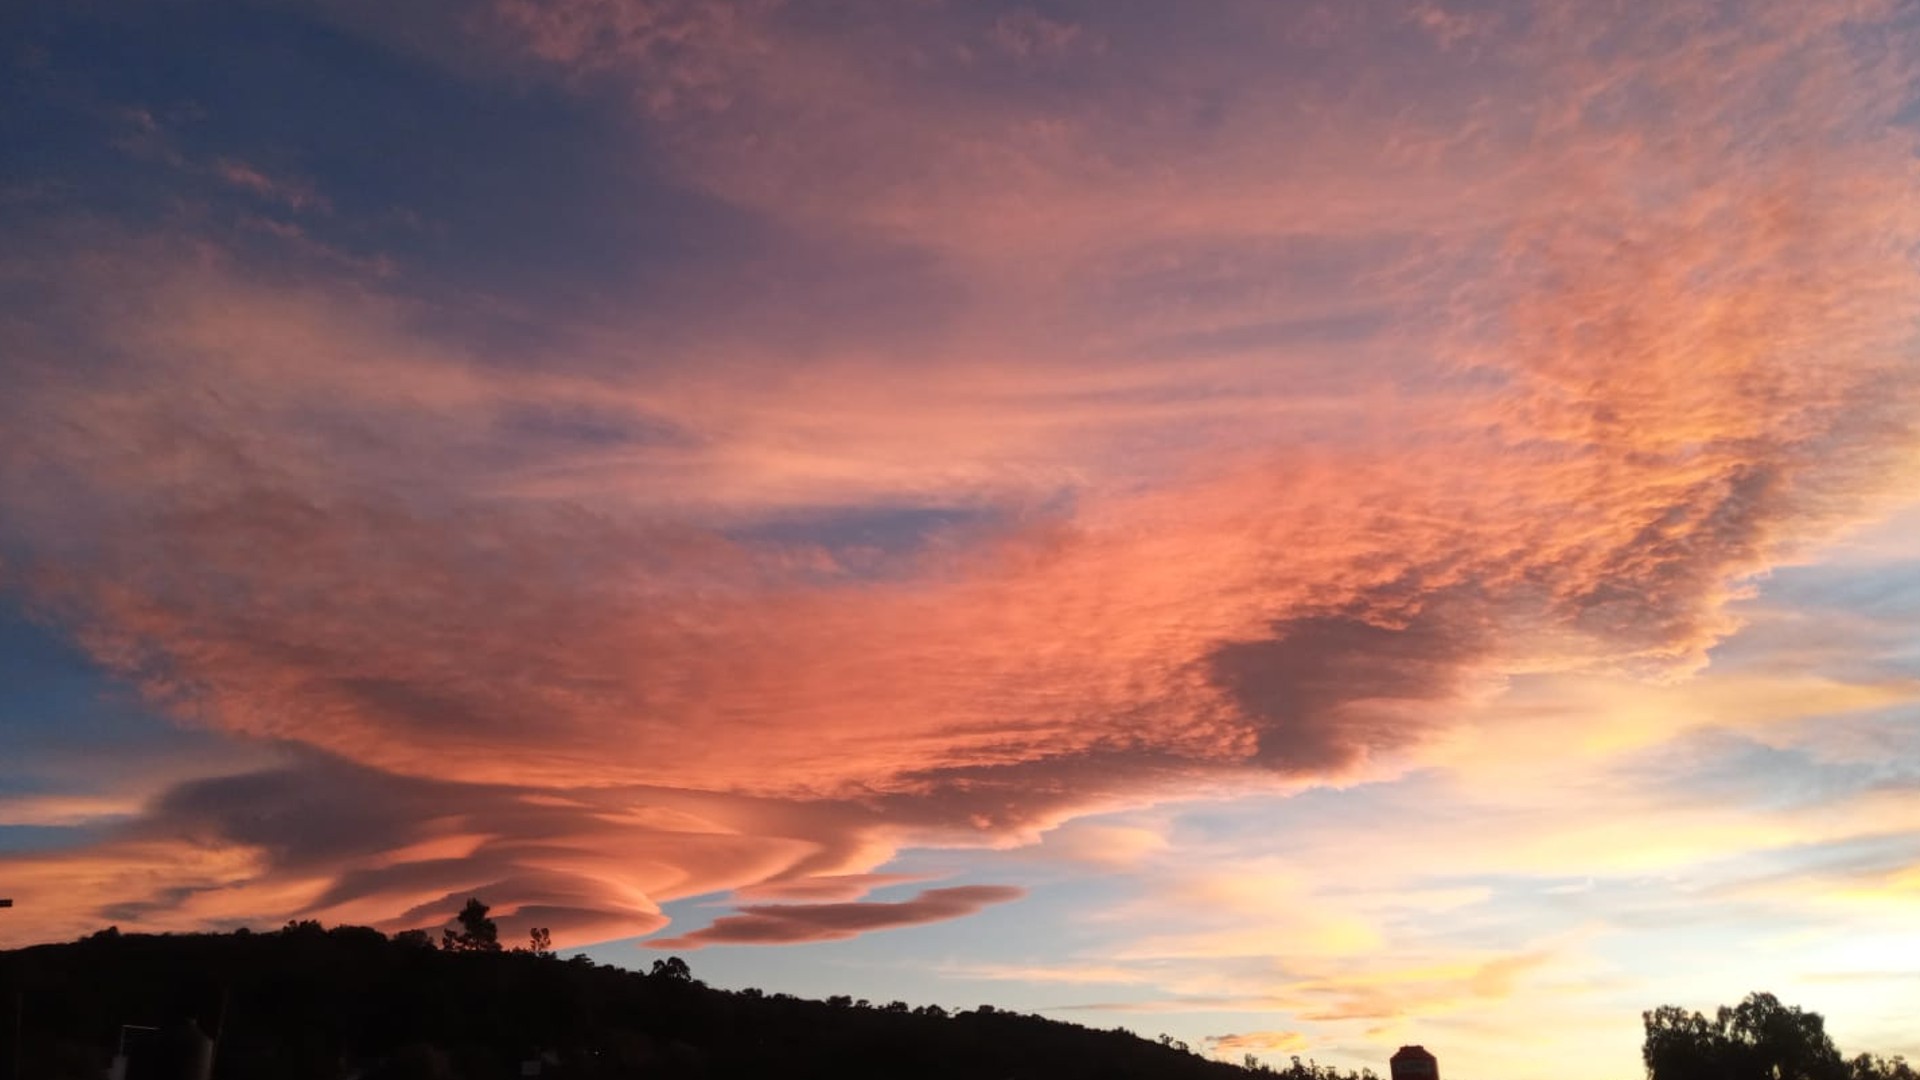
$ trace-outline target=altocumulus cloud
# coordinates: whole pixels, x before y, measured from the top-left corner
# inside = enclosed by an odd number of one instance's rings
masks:
[[[0,260],[5,279],[36,282],[0,322],[0,584],[171,721],[285,755],[283,767],[179,783],[73,848],[8,855],[28,935],[57,936],[110,913],[132,928],[177,929],[306,914],[398,926],[445,919],[468,890],[576,945],[660,929],[664,901],[727,891],[755,903],[673,943],[810,941],[963,916],[1016,895],[993,885],[930,890],[902,903],[858,903],[902,847],[1017,845],[1076,815],[1229,784],[1338,779],[1409,753],[1516,672],[1687,673],[1724,637],[1738,584],[1875,510],[1912,452],[1916,372],[1902,357],[1919,309],[1911,129],[1892,124],[1912,78],[1862,27],[1905,41],[1898,5],[1681,0],[1625,24],[1578,3],[1519,4],[1530,17],[1436,24],[1393,2],[1314,20],[1288,5],[1222,5],[1219,21],[1139,19],[1109,4],[1067,5],[1025,28],[962,7],[892,11],[849,39],[774,3],[504,2],[437,35],[369,13],[312,60],[401,55],[423,82],[394,84],[393,142],[456,155],[558,129],[462,73],[503,61],[572,121],[571,168],[445,169],[445,191],[315,143],[297,173],[217,165],[288,160],[210,99],[205,120],[141,113],[169,153],[122,153],[115,181],[168,195],[137,220],[102,215],[58,175],[28,192],[39,224]],[[501,131],[406,123],[423,84]],[[510,208],[597,239],[552,252],[497,224]],[[504,280],[462,278],[424,235],[495,268]],[[635,160],[676,201],[637,205]],[[158,35],[125,55],[178,69]],[[556,174],[608,178],[576,191],[541,186]]]

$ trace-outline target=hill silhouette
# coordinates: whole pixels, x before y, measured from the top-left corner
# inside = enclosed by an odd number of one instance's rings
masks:
[[[19,1080],[96,1080],[105,1073],[124,1024],[167,1026],[190,1020],[218,1040],[214,1074],[219,1080],[487,1080],[534,1075],[562,1080],[638,1077],[737,1078],[993,1078],[1241,1080],[1250,1068],[1207,1059],[1172,1040],[1150,1041],[1120,1030],[1099,1030],[986,1007],[950,1014],[938,1008],[710,989],[677,959],[657,962],[648,974],[528,950],[504,951],[492,946],[438,950],[420,933],[391,938],[364,927],[324,928],[310,921],[273,932],[133,936],[108,930],[76,942],[0,952],[0,987],[20,999]],[[1279,1073],[1300,1080],[1364,1080],[1297,1062]]]

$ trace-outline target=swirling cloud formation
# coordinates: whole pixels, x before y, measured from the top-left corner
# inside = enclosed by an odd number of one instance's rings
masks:
[[[51,17],[27,89],[96,143],[61,147],[42,182],[12,190],[0,367],[0,553],[8,593],[169,722],[259,748],[257,769],[167,781],[75,845],[6,860],[43,937],[91,925],[203,926],[290,916],[428,925],[475,892],[569,945],[655,931],[667,900],[730,891],[754,902],[672,942],[803,942],[959,916],[1020,895],[1006,885],[936,885],[898,903],[863,899],[903,847],[1018,846],[1069,817],[1184,794],[1328,781],[1418,758],[1461,708],[1527,673],[1677,677],[1703,665],[1742,582],[1878,510],[1912,477],[1917,300],[1910,14],[1894,3],[1664,2],[1622,19],[1583,3],[1220,5],[1204,20],[1167,5],[931,6],[504,0],[479,13],[324,4],[258,31],[278,66],[236,59],[223,74],[268,105],[88,67],[80,43],[134,27]],[[292,85],[331,64],[336,100]]]

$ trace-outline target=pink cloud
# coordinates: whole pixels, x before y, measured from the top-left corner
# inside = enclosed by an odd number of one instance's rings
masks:
[[[739,914],[723,916],[707,927],[681,936],[649,940],[648,946],[659,949],[694,949],[713,944],[789,944],[846,939],[866,932],[938,922],[971,915],[985,907],[1022,898],[1026,891],[1015,887],[982,885],[928,889],[907,901],[818,904],[751,905],[741,908]]]
[[[491,15],[531,53],[542,60],[587,74],[621,65],[643,73],[640,101],[646,109],[665,115],[698,114],[726,108],[738,91],[737,82],[750,77],[752,61],[767,47],[759,32],[768,14],[780,6],[777,0],[496,0]]]
[[[227,184],[272,201],[282,203],[294,211],[318,210],[325,211],[330,210],[330,202],[314,190],[311,185],[298,180],[272,176],[252,164],[234,159],[219,159],[212,167],[215,175]]]
[[[735,890],[734,898],[742,900],[815,903],[856,900],[877,889],[925,880],[924,876],[885,873],[811,875],[783,880],[756,882]]]
[[[165,927],[292,909],[404,926],[483,888],[510,919],[524,907],[576,941],[658,929],[662,902],[723,889],[764,904],[672,941],[811,940],[965,914],[996,898],[936,889],[904,904],[855,903],[901,846],[1023,844],[1072,816],[1256,775],[1334,779],[1418,747],[1516,672],[1687,672],[1732,626],[1725,602],[1749,577],[1874,509],[1912,449],[1913,372],[1896,360],[1916,312],[1910,141],[1883,123],[1900,74],[1847,51],[1848,22],[1783,4],[1696,36],[1675,27],[1732,8],[1701,3],[1615,34],[1579,5],[1552,5],[1492,70],[1421,44],[1433,92],[1395,109],[1391,76],[1338,96],[1309,74],[1220,53],[1252,89],[1224,96],[1200,27],[1152,49],[1128,25],[1013,23],[1026,54],[1080,64],[1101,93],[1039,106],[1006,100],[915,43],[912,18],[840,42],[785,23],[773,5],[497,4],[497,26],[581,95],[630,79],[676,178],[793,230],[890,239],[925,253],[966,288],[959,313],[898,346],[852,316],[845,348],[823,357],[730,324],[692,343],[648,325],[569,326],[584,353],[541,367],[497,363],[422,330],[424,303],[363,266],[298,264],[274,279],[186,226],[135,236],[89,224],[7,268],[52,283],[40,323],[6,327],[14,392],[0,406],[0,486],[11,583],[47,607],[96,658],[186,725],[313,749],[330,765],[176,787],[149,809],[149,829],[33,871],[86,877],[90,905]],[[355,838],[303,831],[291,809],[262,829],[237,810],[321,776],[359,795],[330,814],[385,813]],[[621,438],[590,446],[515,437],[510,420],[528,407],[602,417]],[[1365,12],[1308,35],[1357,63],[1378,20]],[[1257,43],[1307,32],[1254,4],[1229,20]],[[173,892],[103,867],[180,860]],[[284,200],[285,184],[235,160],[226,182]],[[1105,64],[1124,69],[1150,97],[1108,83]],[[908,540],[860,535],[908,519]]]
[[[1023,10],[1000,16],[992,26],[991,38],[997,48],[1018,59],[1043,59],[1060,56],[1083,44],[1084,32],[1082,26],[1049,18],[1036,12]],[[1088,43],[1086,47],[1097,48],[1097,44]]]

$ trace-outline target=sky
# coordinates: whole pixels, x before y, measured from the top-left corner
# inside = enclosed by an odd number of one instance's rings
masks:
[[[1198,1052],[1379,1069],[1400,1043],[1426,1044],[1455,1079],[1636,1076],[1642,1009],[1717,1006],[1758,990],[1823,1013],[1843,1052],[1920,1053],[1920,206],[1920,9],[1902,0],[491,0],[23,1],[0,10],[0,886],[0,947],[121,931],[215,930],[307,919],[398,929],[441,926],[470,895],[491,903],[509,942],[545,925],[563,950],[634,968],[675,953],[712,985],[1022,1011],[1183,1040]]]

